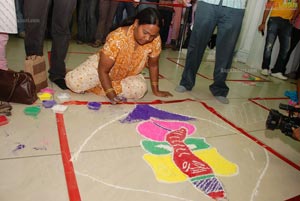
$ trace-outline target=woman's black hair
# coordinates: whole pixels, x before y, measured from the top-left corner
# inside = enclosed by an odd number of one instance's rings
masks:
[[[133,24],[136,19],[138,20],[138,24],[140,25],[147,24],[155,24],[159,26],[161,29],[162,23],[161,16],[159,12],[156,8],[148,7],[150,8],[146,8],[137,13],[135,16],[127,18],[128,19],[123,20],[119,26],[113,28],[113,30],[114,30],[120,27],[129,26]]]

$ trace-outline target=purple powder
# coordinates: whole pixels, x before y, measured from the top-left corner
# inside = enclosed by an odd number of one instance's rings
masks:
[[[146,104],[142,104],[144,105],[137,105],[135,108],[125,119],[119,121],[122,123],[132,123],[145,120],[149,120],[152,117],[164,120],[173,120],[184,121],[195,120],[195,118],[193,118],[186,116],[176,114],[167,112],[162,110],[157,109]]]

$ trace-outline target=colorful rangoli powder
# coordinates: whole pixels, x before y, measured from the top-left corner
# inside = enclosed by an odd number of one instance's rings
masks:
[[[195,120],[195,119],[190,117],[176,114],[160,110],[145,104],[146,105],[137,105],[135,109],[124,119],[119,122],[124,123],[132,123],[145,120],[149,120],[152,117],[167,120],[175,120],[184,121]]]

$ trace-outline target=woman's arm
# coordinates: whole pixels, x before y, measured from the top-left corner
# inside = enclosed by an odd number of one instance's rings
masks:
[[[172,94],[168,92],[164,91],[160,91],[159,88],[159,66],[158,68],[159,61],[159,57],[160,56],[152,58],[150,56],[148,60],[148,65],[150,77],[151,86],[153,94],[160,97],[167,97],[172,96]]]
[[[115,102],[114,98],[115,99],[117,95],[112,86],[112,84],[111,80],[109,76],[109,73],[113,66],[115,62],[115,61],[111,59],[107,56],[104,53],[100,52],[100,57],[98,65],[98,71],[99,79],[101,83],[103,89],[107,97],[111,102]]]

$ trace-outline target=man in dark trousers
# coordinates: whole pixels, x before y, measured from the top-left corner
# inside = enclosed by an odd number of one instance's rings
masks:
[[[213,82],[209,87],[211,93],[218,101],[224,104],[228,104],[229,102],[227,96],[229,89],[225,82],[232,63],[235,48],[241,29],[247,0],[233,0],[229,1],[221,0],[199,0],[197,6],[195,13],[195,19],[188,47],[185,66],[179,86],[174,89],[178,92],[190,91],[194,87],[196,79],[196,75],[202,61],[203,56],[208,43],[216,27],[217,27],[216,52],[216,59],[214,71],[214,78]],[[187,0],[181,0],[186,4],[187,4]]]
[[[66,85],[64,80],[66,72],[65,60],[69,44],[70,36],[70,25],[72,17],[73,12],[76,6],[76,0],[24,0],[24,18],[27,20],[25,26],[25,30],[26,34],[25,39],[25,49],[27,57],[43,56],[43,48],[46,26],[47,28],[47,19],[48,13],[51,3],[53,4],[51,33],[52,37],[52,43],[51,54],[50,67],[48,71],[49,75],[49,79],[57,85],[62,89],[68,89]]]

